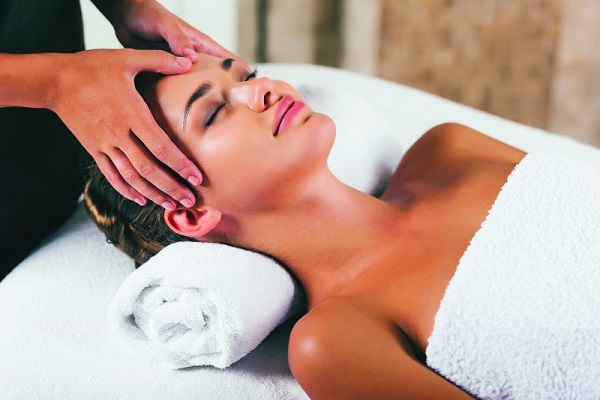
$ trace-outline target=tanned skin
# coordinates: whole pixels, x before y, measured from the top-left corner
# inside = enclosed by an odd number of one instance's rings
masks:
[[[440,302],[462,256],[474,235],[479,228],[510,173],[526,153],[462,125],[444,124],[431,129],[407,151],[382,198],[402,211],[414,238],[408,250],[391,237],[386,246],[385,257],[342,290],[318,302],[294,327],[289,344],[289,360],[294,375],[312,399],[468,399],[469,395],[425,367],[425,352]]]
[[[516,164],[526,153],[459,124],[442,124],[425,133],[406,153],[380,200],[341,183],[328,168],[327,160],[335,138],[335,125],[328,116],[311,111],[291,85],[264,77],[255,77],[237,63],[201,55],[189,73],[165,77],[154,86],[154,96],[166,130],[188,157],[202,167],[205,178],[197,196],[203,200],[193,207],[164,211],[165,222],[175,233],[202,241],[216,241],[265,253],[282,262],[303,286],[308,299],[308,313],[294,326],[289,345],[289,361],[293,374],[312,399],[469,398],[468,394],[426,367],[425,353],[439,304],[461,258]],[[279,124],[281,113],[293,101],[297,111],[286,114],[286,124]],[[202,96],[194,95],[209,87]]]

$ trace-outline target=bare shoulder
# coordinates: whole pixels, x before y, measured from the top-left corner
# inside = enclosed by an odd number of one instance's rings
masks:
[[[417,152],[422,153],[425,151],[431,156],[442,161],[456,161],[462,159],[467,159],[486,160],[501,163],[517,163],[523,158],[526,153],[515,147],[484,134],[472,128],[456,123],[445,123],[436,126],[427,131],[413,146]]]
[[[392,337],[399,346],[408,352],[411,348],[410,344],[400,333],[399,329],[395,327],[393,323],[378,315],[370,309],[356,301],[346,301],[337,299],[326,301],[313,309],[296,323],[292,331],[290,339],[290,352],[291,360],[306,361],[306,357],[318,357],[323,355],[317,352],[323,350],[328,353],[339,350],[344,351],[348,349],[342,349],[341,345],[347,344],[354,345],[350,341],[359,340],[366,335],[374,335]]]
[[[465,398],[466,394],[437,375],[418,362],[412,354],[411,345],[397,326],[358,303],[339,301],[329,301],[314,308],[296,324],[292,332],[288,349],[290,366],[295,377],[312,399],[327,399],[402,398],[413,395],[424,396],[428,398]]]
[[[519,149],[466,126],[455,123],[444,123],[430,129],[424,134],[407,150],[389,184],[387,192],[381,198],[393,198],[405,182],[428,182],[435,179],[467,169],[476,170],[485,165],[515,165],[527,154]]]

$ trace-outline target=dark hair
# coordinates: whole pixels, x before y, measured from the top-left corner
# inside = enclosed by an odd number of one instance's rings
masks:
[[[195,239],[179,235],[170,230],[163,218],[164,209],[150,201],[144,206],[140,206],[136,203],[125,198],[113,188],[95,163],[91,162],[87,170],[86,182],[83,195],[85,208],[98,227],[105,235],[108,242],[113,244],[133,259],[138,267],[168,245],[179,241],[191,241]],[[162,122],[162,115],[158,109],[152,89],[160,77],[156,74],[139,74],[136,78],[136,87],[149,106],[160,126]]]

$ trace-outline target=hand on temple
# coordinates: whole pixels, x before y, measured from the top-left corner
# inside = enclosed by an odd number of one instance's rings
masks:
[[[219,57],[230,57],[245,63],[204,34],[174,15],[155,0],[133,0],[113,1],[94,0],[97,6],[114,26],[117,37],[124,46],[139,49],[155,49],[156,51],[123,50],[98,52],[83,52],[64,76],[69,84],[64,86],[65,92],[57,98],[55,111],[91,155],[114,188],[127,198],[143,206],[147,198],[168,209],[175,207],[174,200],[187,207],[195,203],[195,195],[175,178],[165,165],[195,186],[202,181],[201,172],[171,141],[155,121],[141,97],[135,90],[133,81],[138,72],[152,71],[164,74],[176,74],[188,72],[191,63],[185,59],[178,59],[174,56],[185,57],[196,63],[198,51]],[[173,56],[158,50],[172,51]]]
[[[50,92],[48,107],[58,115],[94,159],[103,173],[114,188],[125,197],[143,206],[148,198],[167,209],[175,208],[177,201],[187,208],[195,203],[195,197],[191,190],[177,180],[170,169],[195,186],[201,182],[202,177],[198,167],[183,154],[158,125],[146,104],[134,87],[134,78],[140,71],[150,71],[166,74],[186,73],[192,65],[189,59],[175,56],[160,50],[141,50],[122,49],[118,50],[91,50],[73,54],[57,54],[54,68],[58,76]]]
[[[202,182],[200,169],[182,153],[159,126],[134,85],[135,76],[143,70],[165,74],[181,74],[189,71],[193,62],[197,61],[199,52],[221,57],[230,57],[245,63],[212,40],[171,13],[155,0],[92,0],[113,25],[117,36],[124,45],[146,50],[121,49],[117,50],[91,50],[74,53],[0,54],[0,107],[12,107],[47,108],[55,112],[94,159],[113,187],[125,197],[142,205],[149,199],[167,209],[174,209],[178,203],[190,208],[195,202],[194,192],[175,175],[195,186]]]
[[[148,0],[138,1],[127,0],[118,2],[118,6],[107,15],[114,27],[118,39],[124,46],[139,49],[155,49],[170,50],[174,55],[189,57],[192,62],[197,62],[197,53],[204,53],[223,58],[232,58],[242,62],[238,57],[221,46],[205,34],[196,29],[170,12],[155,0]]]

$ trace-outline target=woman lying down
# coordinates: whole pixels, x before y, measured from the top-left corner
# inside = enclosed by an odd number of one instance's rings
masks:
[[[329,170],[326,162],[336,134],[331,118],[311,111],[288,83],[255,77],[236,62],[201,55],[191,73],[150,79],[140,88],[158,121],[180,148],[201,166],[205,179],[195,190],[198,200],[195,206],[167,211],[156,205],[139,206],[116,193],[97,170],[91,173],[85,192],[86,207],[107,237],[140,265],[166,246],[179,240],[217,242],[266,253],[285,264],[303,285],[308,299],[308,313],[294,326],[289,343],[289,361],[294,376],[312,399],[437,398],[513,398],[528,393],[538,398],[600,398],[600,267],[597,171],[545,153],[526,153],[459,124],[444,124],[427,131],[406,153],[381,198],[375,198],[344,185]]]

